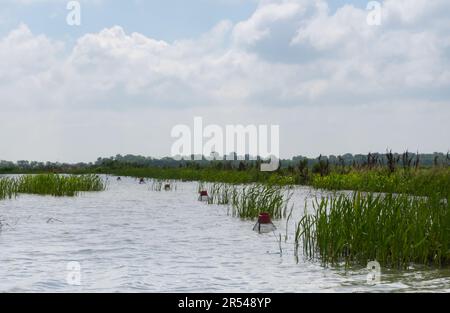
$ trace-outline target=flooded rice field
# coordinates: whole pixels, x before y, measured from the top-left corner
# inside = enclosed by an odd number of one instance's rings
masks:
[[[278,229],[273,233],[261,235],[251,230],[256,223],[229,216],[226,206],[210,205],[198,201],[198,184],[177,182],[173,191],[153,191],[150,184],[138,184],[137,179],[127,178],[117,181],[110,176],[107,191],[82,194],[79,198],[21,195],[14,200],[0,200],[0,292],[415,292],[419,291],[450,292],[450,269],[417,268],[406,271],[381,269],[380,283],[370,285],[367,281],[368,270],[364,268],[345,269],[322,266],[320,262],[304,258],[301,253],[296,259],[293,241],[294,225],[302,215],[305,207],[305,200],[311,200],[318,192],[309,188],[297,187],[290,202],[295,204],[293,214],[287,226],[285,220],[273,221]]]

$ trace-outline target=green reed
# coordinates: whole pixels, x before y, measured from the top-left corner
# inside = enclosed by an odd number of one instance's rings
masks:
[[[172,191],[177,189],[176,181],[170,180],[152,179],[151,181],[151,185],[150,189],[153,191],[159,191],[157,192],[164,191]]]
[[[70,176],[50,174],[45,175],[26,175],[18,178],[18,193],[45,195],[60,196],[77,196],[80,192],[101,191],[105,190],[105,185],[102,179],[96,175],[90,175]]]
[[[113,174],[119,176],[125,176],[161,179],[170,179],[186,181],[201,181],[213,183],[244,184],[249,184],[253,183],[286,186],[297,184],[303,184],[310,185],[316,188],[332,190],[348,190],[399,193],[407,193],[417,195],[426,195],[431,191],[439,191],[444,195],[450,191],[450,167],[446,166],[429,168],[399,168],[392,172],[386,167],[381,166],[370,168],[332,165],[325,169],[321,169],[317,172],[310,168],[307,162],[300,166],[283,168],[275,172],[262,172],[257,168],[249,168],[245,170],[226,170],[213,167],[185,168],[164,168],[160,167],[142,168],[125,167],[116,169],[112,168],[97,168],[94,173]],[[84,173],[90,171],[85,169]]]
[[[209,204],[228,205],[234,203],[233,199],[237,198],[238,187],[234,185],[219,183],[213,183],[207,188],[209,197]]]
[[[82,175],[76,176],[49,174],[42,174],[38,175],[27,175],[14,178],[4,178],[0,179],[0,199],[11,198],[21,193],[24,194],[50,195],[55,196],[75,196],[82,192],[97,191],[101,191],[105,190],[106,186],[102,178],[96,175]]]
[[[277,219],[283,218],[287,216],[288,203],[292,195],[292,191],[281,186],[267,185],[260,184],[240,186],[225,184],[212,184],[208,189],[210,199],[209,204],[228,205],[230,208],[229,212],[232,216],[244,219],[253,219],[258,217],[261,212],[266,212],[270,214],[272,218]]]
[[[258,183],[264,183],[282,185],[290,185],[296,182],[293,177],[280,175],[280,173],[262,172],[258,169],[254,168],[241,171],[235,170],[227,170],[212,168],[161,168],[157,167],[155,168],[133,168],[111,169],[104,168],[95,170],[95,173],[99,173],[125,177],[140,177],[167,180],[176,180],[197,182],[199,181],[213,183],[243,184]]]
[[[17,192],[17,184],[16,180],[8,177],[4,177],[0,178],[0,200],[7,199],[9,199],[14,198]]]
[[[312,180],[312,186],[316,188],[332,190],[349,190],[373,192],[398,193],[405,193],[422,196],[434,193],[439,193],[444,197],[448,196],[450,192],[450,168],[432,168],[434,169],[408,170],[399,170],[394,173],[390,173],[383,169],[366,170],[352,171],[348,173],[343,173],[333,172],[326,176],[315,175]]]
[[[318,257],[326,264],[337,264],[343,262],[347,265],[356,264],[366,265],[370,260],[375,260],[388,267],[406,268],[411,264],[421,264],[441,266],[450,264],[450,212],[448,206],[449,198],[444,199],[438,195],[434,195],[426,197],[414,197],[404,194],[398,195],[388,194],[384,195],[356,192],[350,195],[334,195],[316,200],[314,204],[315,214],[306,214],[297,226],[296,235],[297,250],[301,243],[305,254],[312,258]]]

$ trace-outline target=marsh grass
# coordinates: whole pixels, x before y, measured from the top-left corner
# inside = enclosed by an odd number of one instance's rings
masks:
[[[243,170],[228,170],[206,167],[208,168],[157,168],[134,168],[112,169],[103,168],[95,170],[94,173],[102,174],[106,174],[125,177],[140,177],[164,180],[175,180],[193,182],[223,183],[232,184],[249,184],[254,183],[280,185],[284,186],[295,184],[295,177],[289,175],[287,176],[279,172],[262,172],[258,169],[254,168]],[[92,170],[77,173],[92,173]]]
[[[289,238],[288,232],[289,228],[289,223],[291,219],[293,213],[294,207],[294,205],[292,205],[288,215],[287,215],[285,227],[285,242],[287,242]]]
[[[448,197],[450,190],[450,168],[432,168],[434,169],[410,170],[398,170],[394,173],[390,173],[383,169],[352,171],[348,173],[342,173],[334,172],[326,176],[321,176],[317,175],[312,178],[312,186],[315,188],[331,190],[348,190],[372,192],[397,193],[403,193],[421,196],[438,193],[443,197]]]
[[[295,167],[283,168],[275,172],[262,172],[255,168],[251,168],[244,170],[227,170],[210,167],[192,168],[126,168],[118,169],[98,168],[94,173],[112,174],[119,176],[141,177],[165,180],[171,179],[185,181],[200,181],[212,183],[243,184],[264,184],[286,186],[295,184],[308,185],[321,189],[336,190],[349,190],[379,192],[406,193],[417,195],[427,195],[430,190],[434,191],[438,190],[443,194],[448,193],[450,189],[450,166],[443,166],[428,168],[412,167],[406,166],[397,168],[393,171],[387,166],[375,166],[376,157],[371,156],[367,162],[367,166],[347,166],[343,164],[331,165],[322,160],[316,169],[310,167],[305,159]],[[404,162],[409,165],[410,158]]]
[[[258,217],[261,212],[266,212],[270,214],[272,218],[277,219],[285,218],[287,214],[288,204],[292,195],[292,190],[279,186],[262,184],[246,185],[242,186],[225,184],[213,184],[209,186],[208,191],[210,197],[209,204],[228,205],[230,215],[244,219],[254,219]]]
[[[448,206],[449,199],[442,199],[438,194],[426,197],[413,197],[409,195],[377,194],[356,192],[350,195],[335,195],[316,200],[314,205],[315,209],[315,214],[306,214],[297,225],[296,234],[296,253],[301,243],[305,255],[311,258],[319,257],[324,264],[338,264],[343,262],[347,265],[358,264],[365,266],[368,261],[376,260],[384,266],[398,268],[406,268],[412,264],[420,264],[440,266],[450,264],[450,214]]]
[[[76,196],[81,192],[100,191],[105,190],[106,186],[102,178],[96,175],[80,175],[76,176],[68,175],[44,174],[38,175],[27,175],[14,178],[0,178],[0,199],[11,198],[15,197],[18,194],[26,194],[49,195],[58,197],[67,196],[71,197]]]
[[[264,185],[253,185],[244,187],[237,197],[233,199],[231,215],[245,219],[253,219],[259,216],[260,212],[268,212],[272,218],[277,219],[285,218],[288,205],[288,199],[285,199],[285,196],[283,188],[279,187]]]
[[[4,177],[0,178],[0,200],[6,199],[10,199],[16,196],[17,190],[17,184],[16,180],[8,177]]]
[[[170,180],[164,180],[156,179],[152,179],[151,181],[151,185],[150,189],[153,191],[158,191],[156,192],[165,191],[175,191],[177,188],[176,181]]]
[[[219,183],[213,183],[207,188],[209,197],[209,204],[226,205],[230,204],[235,203],[238,195],[238,187],[234,185]],[[202,185],[205,186],[205,184]]]

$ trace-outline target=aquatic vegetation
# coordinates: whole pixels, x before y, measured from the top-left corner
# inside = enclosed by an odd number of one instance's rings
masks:
[[[292,195],[292,191],[281,186],[261,184],[247,185],[242,186],[223,184],[212,184],[208,190],[210,197],[209,204],[228,205],[230,215],[244,219],[253,219],[258,217],[260,213],[264,212],[269,213],[272,218],[277,219],[286,217],[288,207],[288,203]]]
[[[283,185],[291,184],[294,182],[293,178],[267,172],[262,172],[258,169],[253,168],[241,171],[235,170],[227,170],[212,168],[201,168],[197,169],[191,168],[126,168],[122,169],[107,169],[96,171],[96,173],[108,174],[126,177],[142,177],[155,179],[168,180],[193,181],[197,181],[215,183],[241,184],[258,183],[267,183]]]
[[[278,186],[262,185],[253,185],[244,187],[233,200],[231,214],[245,219],[252,219],[258,217],[261,212],[267,212],[275,219],[285,218],[288,206],[288,202],[292,194],[288,192],[287,195],[284,188]]]
[[[328,164],[321,159],[317,166],[310,165],[304,160],[294,167],[283,168],[275,172],[262,172],[255,168],[249,168],[241,171],[232,169],[221,169],[210,167],[190,168],[139,168],[105,169],[99,170],[98,173],[112,174],[121,176],[142,177],[165,180],[198,181],[213,183],[240,184],[263,184],[283,186],[297,185],[309,185],[315,188],[331,190],[347,190],[396,193],[407,193],[415,195],[426,195],[432,192],[439,191],[444,197],[450,190],[450,167],[445,165],[425,168],[412,165],[411,157],[403,156],[404,165],[391,170],[388,165],[383,166],[379,165],[379,161],[375,156],[369,155],[367,161],[367,165]]]
[[[441,266],[450,264],[450,223],[449,198],[443,199],[437,194],[426,197],[413,197],[408,195],[378,194],[356,192],[350,195],[335,195],[315,200],[315,214],[306,214],[297,225],[296,234],[296,242],[297,250],[301,243],[306,256],[313,258],[319,258],[325,264],[335,264],[343,262],[348,265],[356,263],[365,266],[369,261],[376,260],[385,266],[392,267],[406,268],[411,264],[421,264]]]
[[[40,175],[30,175],[20,176],[17,180],[17,192],[27,194],[49,195],[56,196],[76,196],[81,192],[98,191],[102,191],[105,189],[105,185],[102,179],[96,175],[82,175],[78,176],[49,174],[42,174]]]
[[[285,242],[287,242],[289,238],[288,232],[289,228],[289,223],[291,219],[293,212],[294,209],[294,205],[292,205],[289,213],[287,216],[286,220],[285,231]]]
[[[159,180],[154,180],[152,181],[151,190],[154,191],[162,191],[163,187],[163,181]]]
[[[349,190],[375,192],[400,193],[405,193],[423,196],[435,193],[439,193],[444,197],[448,196],[450,192],[450,168],[440,168],[438,169],[430,169],[414,171],[404,170],[398,170],[394,173],[390,173],[384,170],[358,171],[353,171],[343,174],[335,172],[325,176],[314,176],[312,180],[312,186],[316,188],[331,190]]]
[[[4,177],[0,178],[0,200],[7,199],[9,199],[14,198],[17,192],[17,183],[14,179],[7,177]]]
[[[209,197],[210,197],[209,202],[210,204],[227,205],[234,203],[237,196],[238,191],[237,186],[228,184],[218,183],[214,183],[207,188]]]
[[[386,153],[371,153],[364,155],[319,156],[318,158],[295,157],[289,160],[281,160],[281,166],[274,172],[260,172],[261,160],[218,160],[210,161],[206,159],[197,161],[182,160],[178,161],[170,158],[157,159],[131,155],[106,158],[99,158],[95,164],[59,164],[32,162],[21,162],[16,164],[11,162],[0,162],[0,173],[33,174],[50,172],[72,174],[104,174],[164,180],[198,181],[234,184],[249,184],[253,183],[286,186],[295,184],[312,186],[316,188],[332,190],[349,190],[396,193],[407,193],[415,195],[426,195],[431,191],[439,191],[444,196],[450,191],[450,152],[446,155],[442,153],[424,154],[406,152],[399,154],[387,149]]]
[[[75,176],[69,175],[43,174],[38,175],[26,175],[14,178],[4,178],[0,179],[0,199],[10,198],[14,197],[18,194],[31,194],[59,196],[75,196],[82,192],[97,191],[101,191],[105,190],[106,186],[102,178],[96,175],[79,175]]]
[[[151,180],[151,185],[150,189],[153,191],[172,191],[177,189],[176,181],[170,180],[166,180],[155,179]]]

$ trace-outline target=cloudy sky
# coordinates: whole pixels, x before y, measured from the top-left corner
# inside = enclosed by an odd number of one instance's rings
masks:
[[[12,160],[25,159],[59,161],[92,161],[101,156],[132,153],[159,157],[169,155],[174,141],[170,130],[177,124],[192,125],[194,116],[203,116],[205,124],[251,124],[280,125],[280,156],[382,152],[388,147],[397,151],[446,152],[450,147],[450,0],[382,0],[381,26],[370,26],[367,22],[367,1],[283,0],[174,0],[157,1],[81,0],[81,26],[71,26],[66,23],[68,0],[0,0],[0,159]]]

